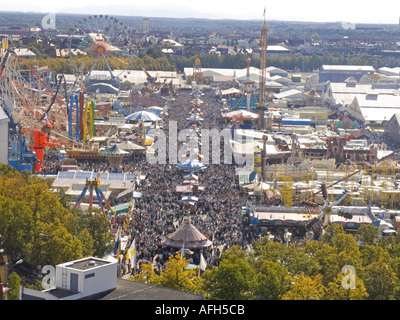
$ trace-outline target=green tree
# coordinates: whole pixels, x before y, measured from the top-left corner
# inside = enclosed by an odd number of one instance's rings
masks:
[[[396,257],[400,258],[400,234],[399,232],[396,236],[392,237],[386,237],[380,241],[380,245],[389,253],[392,258],[396,258]]]
[[[195,286],[197,283],[192,279],[198,272],[191,269],[187,270],[183,269],[189,265],[186,259],[181,257],[179,253],[175,255],[171,255],[163,272],[158,276],[154,277],[153,283],[157,285],[174,289],[178,290],[182,290],[190,292],[196,291]]]
[[[1,176],[5,176],[7,178],[18,178],[22,177],[22,174],[15,169],[15,168],[10,165],[2,164],[0,164],[0,174]]]
[[[83,258],[83,251],[82,242],[76,237],[67,231],[67,229],[61,224],[56,222],[52,223],[37,222],[37,232],[29,243],[28,249],[26,253],[26,260],[35,265],[54,265],[73,260]]]
[[[310,277],[302,275],[296,275],[291,278],[291,285],[289,291],[282,296],[282,300],[322,300],[325,294],[326,289],[322,283],[322,276],[318,275],[314,277]]]
[[[390,258],[390,254],[381,247],[373,245],[367,245],[361,250],[363,267],[357,274],[360,274],[363,280],[368,292],[370,300],[384,300],[393,299],[396,291],[398,288],[398,278],[396,274],[397,268],[397,264]]]
[[[78,223],[80,227],[79,232],[86,228],[94,241],[90,241],[91,246],[93,246],[93,256],[101,257],[112,250],[114,245],[113,240],[113,236],[111,232],[109,232],[109,221],[106,215],[104,215],[100,210],[94,209],[92,211],[86,212],[78,211]]]
[[[49,236],[48,245],[48,252],[50,256],[50,260],[53,265],[59,264],[64,262],[78,259],[83,258],[83,251],[82,242],[76,237],[67,231],[67,230],[64,226],[60,225],[53,224],[53,230]]]
[[[261,265],[256,275],[254,283],[252,285],[252,290],[256,296],[260,299],[267,300],[278,300],[282,295],[286,293],[289,287],[289,281],[290,277],[287,269],[281,266],[279,263],[267,260],[265,260]]]
[[[218,266],[214,266],[211,270],[206,270],[202,277],[204,278],[203,286],[204,294],[208,297],[226,300],[242,300],[255,299],[254,293],[251,290],[256,273],[245,258],[244,258],[232,253],[228,249]]]
[[[21,279],[16,272],[12,272],[8,277],[7,282],[7,286],[9,289],[9,291],[7,293],[7,300],[19,300],[19,288],[21,284]]]
[[[155,278],[156,276],[152,266],[152,263],[151,262],[147,263],[142,264],[141,268],[141,272],[131,277],[128,279],[138,281],[144,283],[150,284],[154,284],[155,282]]]
[[[314,276],[320,271],[321,267],[318,262],[311,257],[297,244],[294,244],[284,248],[284,253],[282,257],[280,257],[281,264],[288,269],[289,274],[293,275],[298,274],[303,274],[309,276]]]
[[[318,41],[320,37],[319,37],[318,33],[315,33],[311,35],[311,39],[315,41]]]
[[[311,276],[316,274],[321,268],[317,261],[298,245],[291,245],[287,247],[279,242],[269,242],[266,236],[259,242],[253,242],[254,252],[254,256],[262,259],[260,261],[268,260],[280,263],[283,267],[287,268],[289,275],[301,274],[300,273]]]
[[[283,256],[283,253],[285,248],[282,243],[278,242],[270,242],[267,237],[263,237],[260,242],[253,242],[254,256],[259,257],[257,256],[261,256],[265,259],[273,261],[278,261],[279,258]]]
[[[361,257],[363,266],[366,266],[372,263],[379,261],[381,261],[387,264],[389,264],[391,259],[389,253],[383,248],[378,246],[372,245],[366,245],[361,251]]]
[[[380,237],[381,232],[380,232],[379,228],[371,225],[363,225],[358,228],[356,238],[357,242],[362,246],[367,245],[375,245],[379,243]]]
[[[163,56],[163,54],[161,50],[158,46],[153,46],[146,50],[146,55],[150,56],[151,58],[155,59],[159,58]]]
[[[0,234],[2,235],[4,248],[8,255],[13,256],[24,253],[24,260],[34,265],[56,264],[90,255],[102,256],[113,248],[112,235],[109,231],[109,222],[107,217],[99,211],[87,214],[75,209],[71,210],[66,207],[66,203],[61,203],[58,194],[50,191],[48,181],[25,172],[21,174],[10,166],[0,165]]]
[[[95,253],[94,244],[94,240],[90,233],[89,233],[88,229],[84,228],[86,229],[81,230],[78,235],[78,239],[81,241],[82,245],[82,254],[84,257],[91,256],[95,256],[94,251]]]
[[[362,266],[361,253],[357,244],[353,236],[344,232],[343,227],[339,225],[329,225],[322,237],[322,243],[327,245],[328,251],[320,258],[321,272],[323,279],[323,284],[327,286],[329,282],[332,282],[341,271],[344,266],[349,265],[353,266],[358,271],[362,271]]]
[[[28,241],[30,240],[33,231],[32,216],[32,212],[28,206],[22,201],[17,201],[1,196],[0,199],[0,233],[3,239],[3,245],[6,253],[12,257],[26,250]]]
[[[396,275],[388,264],[381,260],[372,263],[365,267],[364,270],[360,276],[363,280],[369,296],[368,299],[371,300],[392,300],[395,294],[398,287],[398,280]]]
[[[343,288],[343,280],[346,275],[341,273],[339,273],[333,282],[330,282],[327,287],[326,293],[323,300],[363,300],[367,298],[368,294],[364,285],[362,279],[355,275],[355,288]]]
[[[0,178],[0,195],[13,199],[17,199],[21,188],[25,186],[27,184],[23,177],[9,177],[1,175]]]

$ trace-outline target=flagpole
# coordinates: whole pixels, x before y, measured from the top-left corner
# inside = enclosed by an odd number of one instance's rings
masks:
[[[134,250],[133,262],[134,266],[134,275],[138,274],[137,273],[137,256],[136,243],[136,239],[134,239],[135,243]]]
[[[120,278],[121,276],[121,265],[120,256],[121,240],[121,229],[122,228],[118,227],[118,239],[117,256],[118,264],[117,277]]]

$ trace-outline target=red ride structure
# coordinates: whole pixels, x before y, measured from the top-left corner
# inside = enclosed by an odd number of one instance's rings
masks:
[[[33,169],[34,173],[40,173],[42,172],[42,168],[41,168],[43,160],[45,147],[54,146],[60,146],[60,144],[56,143],[49,142],[48,140],[50,132],[53,126],[49,123],[46,123],[42,128],[34,131],[33,142],[33,151],[34,151],[39,162],[35,164],[34,165]]]

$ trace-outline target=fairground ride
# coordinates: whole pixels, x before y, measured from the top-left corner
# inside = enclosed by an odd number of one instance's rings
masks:
[[[26,136],[33,136],[34,131],[41,128],[47,122],[51,123],[53,127],[52,133],[49,139],[51,142],[58,143],[67,147],[75,144],[78,142],[68,137],[68,121],[74,121],[75,117],[68,119],[69,108],[68,103],[69,98],[62,77],[58,82],[57,89],[53,91],[52,86],[41,78],[37,71],[37,68],[33,67],[25,60],[19,57],[12,49],[8,49],[2,60],[0,78],[0,91],[2,107],[8,106],[9,116],[13,118],[13,123],[19,123],[21,127],[21,132]],[[64,90],[64,95],[59,94]]]
[[[89,208],[93,207],[94,194],[95,192],[98,202],[98,204],[102,212],[105,213],[106,206],[115,216],[115,212],[109,203],[105,196],[100,187],[100,172],[97,179],[91,179],[93,180],[86,179],[86,182],[84,187],[80,195],[75,203],[74,207],[77,208],[80,206],[82,202],[84,197],[86,196],[87,192],[89,192]]]
[[[83,85],[87,88],[94,84],[100,83],[113,86],[119,89],[119,78],[128,67],[132,67],[131,63],[133,56],[132,47],[134,31],[117,18],[106,15],[91,15],[80,20],[79,23],[69,30],[69,58],[72,64],[74,71],[77,76],[78,87]],[[88,59],[84,59],[84,57],[92,58],[93,62],[91,65],[86,65]],[[96,69],[106,72],[99,74],[93,74]]]

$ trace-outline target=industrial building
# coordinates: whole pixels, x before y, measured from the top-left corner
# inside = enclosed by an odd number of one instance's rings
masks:
[[[361,95],[356,95],[353,100],[349,107],[344,109],[352,115],[355,119],[359,120],[367,125],[376,124],[381,124],[390,120],[394,114],[399,112],[400,108],[400,96],[396,95],[382,95],[374,92]]]
[[[321,71],[320,69],[318,73],[319,75],[319,82],[324,83],[328,81],[333,82],[343,82],[350,77],[354,77],[358,81],[366,74],[372,74],[376,71],[372,66],[338,65],[322,65]]]

